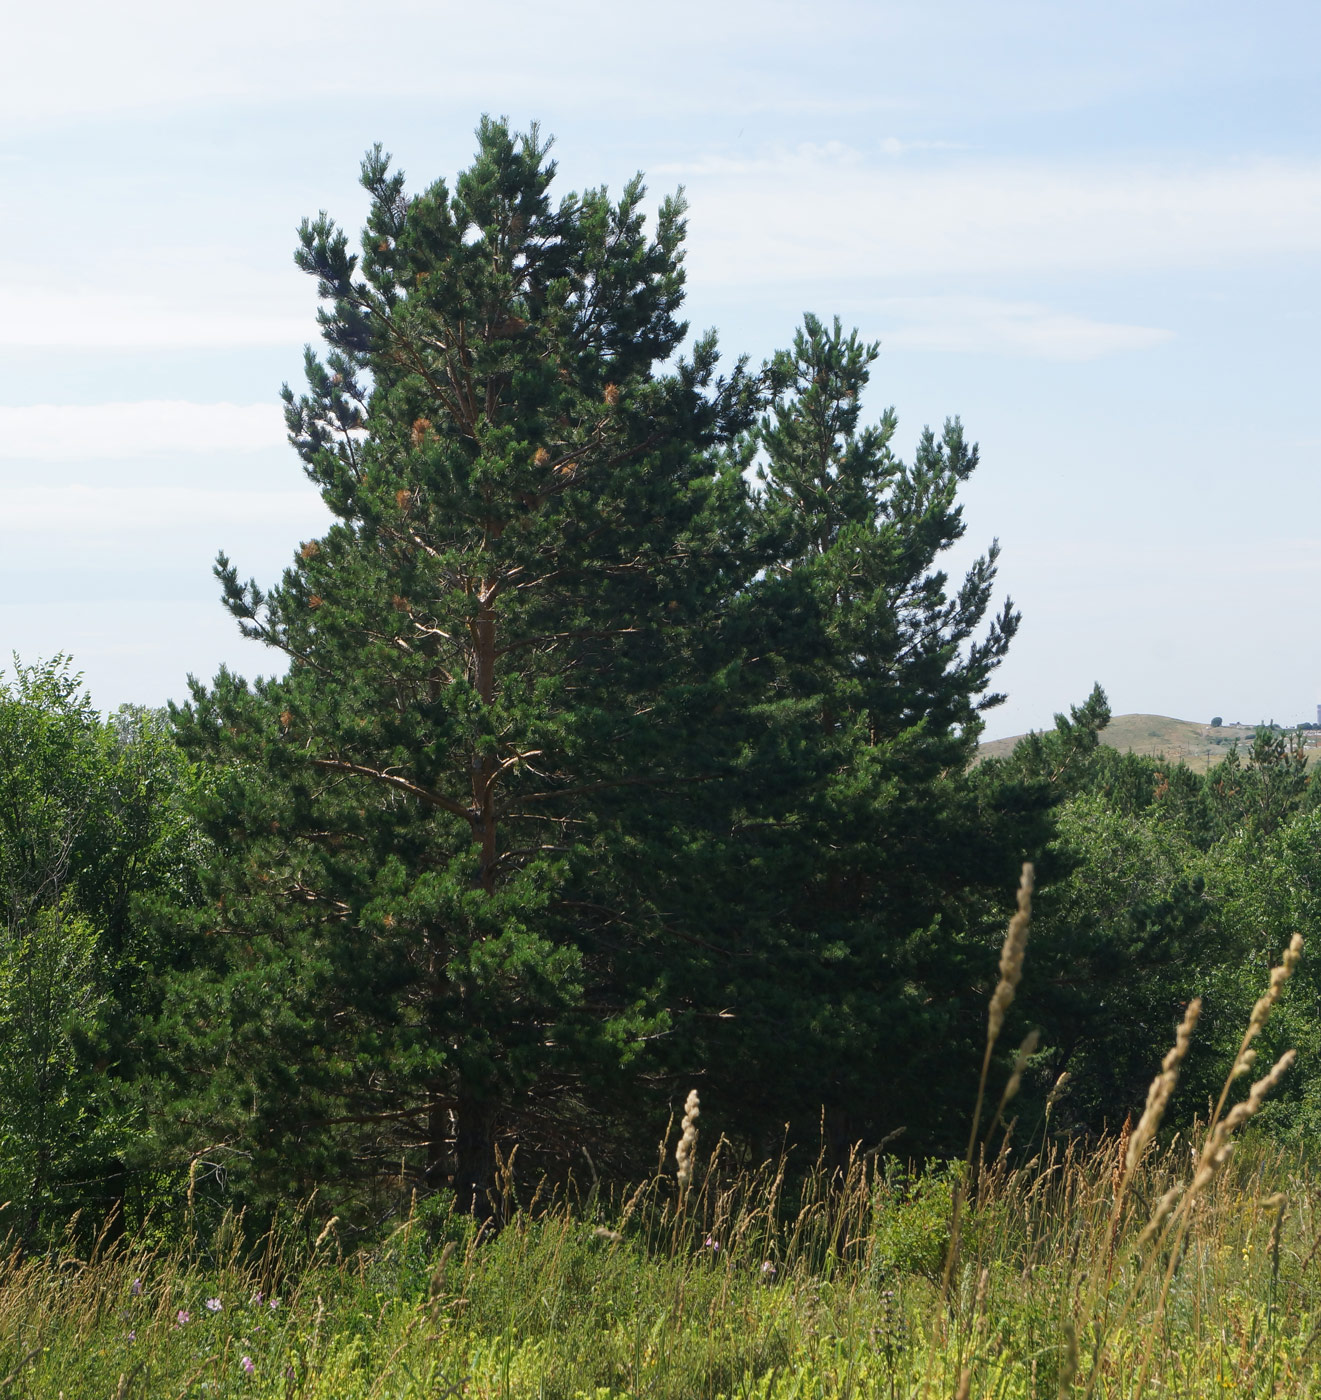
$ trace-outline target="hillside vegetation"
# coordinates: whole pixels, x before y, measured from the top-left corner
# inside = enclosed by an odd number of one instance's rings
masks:
[[[1245,748],[1252,742],[1256,726],[1227,724],[1218,726],[1154,714],[1136,713],[1114,716],[1100,735],[1101,743],[1122,752],[1182,762],[1195,771],[1204,772],[1224,758],[1236,743]],[[1026,735],[1017,735],[984,743],[979,746],[979,758],[1009,756]],[[1313,761],[1317,750],[1309,754],[1309,761]]]

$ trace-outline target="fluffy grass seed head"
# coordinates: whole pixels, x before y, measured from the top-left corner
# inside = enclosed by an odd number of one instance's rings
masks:
[[[686,1100],[680,1140],[676,1148],[677,1182],[681,1191],[687,1190],[691,1182],[694,1167],[697,1136],[697,1120],[700,1115],[700,1104],[698,1092],[694,1089],[689,1092]]]
[[[1016,1054],[1011,1073],[1004,1092],[1002,1107],[1015,1097],[1020,1087],[1023,1073],[1031,1056],[1037,1049],[1040,1038],[1039,1032],[1033,1028],[1022,1041]]]
[[[1071,1076],[1071,1072],[1066,1070],[1059,1075],[1048,1095],[1045,1105],[1045,1110],[1048,1114],[1067,1091]]]
[[[1295,933],[1283,955],[1281,964],[1271,970],[1268,988],[1255,1004],[1241,1051],[1232,1071],[1232,1078],[1240,1077],[1251,1069],[1256,1057],[1254,1052],[1248,1049],[1249,1044],[1259,1035],[1301,957],[1304,942],[1301,936]]]
[[[1112,1191],[1117,1196],[1123,1185],[1127,1171],[1128,1150],[1132,1135],[1132,1122],[1131,1113],[1125,1117],[1118,1140],[1115,1163],[1112,1172]]]
[[[1030,863],[1023,863],[1017,899],[1017,910],[1010,920],[1000,958],[999,979],[990,1003],[988,1017],[988,1043],[993,1043],[999,1036],[1006,1013],[1014,998],[1021,977],[1031,913],[1031,898],[1034,882],[1034,866]]]
[[[1150,1219],[1138,1238],[1139,1248],[1144,1247],[1158,1235],[1175,1206],[1183,1190],[1183,1185],[1179,1183],[1167,1190],[1158,1201]]]
[[[1077,1375],[1079,1363],[1079,1352],[1076,1328],[1072,1319],[1066,1319],[1063,1324],[1063,1342],[1058,1381],[1058,1394],[1063,1397],[1070,1393]]]
[[[1176,1034],[1175,1044],[1164,1057],[1162,1068],[1150,1085],[1146,1105],[1139,1121],[1130,1138],[1125,1164],[1125,1176],[1131,1175],[1159,1127],[1177,1082],[1180,1066],[1187,1055],[1202,1006],[1201,998],[1194,998],[1188,1005]]]
[[[1281,1057],[1267,1074],[1253,1084],[1246,1099],[1234,1105],[1216,1126],[1202,1152],[1194,1178],[1192,1190],[1197,1193],[1211,1182],[1227,1161],[1233,1146],[1232,1138],[1237,1129],[1257,1113],[1266,1097],[1283,1079],[1296,1060],[1296,1050],[1290,1049]]]

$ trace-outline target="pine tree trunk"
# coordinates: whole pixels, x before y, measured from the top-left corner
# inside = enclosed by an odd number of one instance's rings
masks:
[[[459,1081],[453,1183],[457,1207],[483,1222],[497,1219],[495,1176],[496,1098]],[[495,893],[498,846],[495,798],[497,760],[490,753],[477,753],[472,758],[472,834],[480,850],[478,885],[488,896]],[[478,586],[478,613],[470,626],[475,687],[483,705],[492,705],[495,694],[496,628],[495,600],[499,586],[485,579]]]
[[[497,1116],[495,1100],[466,1092],[461,1086],[458,1099],[454,1184],[457,1207],[481,1221],[496,1220],[498,1215],[495,1188],[495,1133]]]
[[[447,1152],[450,1125],[448,1104],[434,1101],[428,1112],[428,1132],[425,1181],[428,1188],[437,1189],[442,1186],[447,1175]],[[440,1099],[440,1085],[432,1084],[431,1089],[434,1098]]]
[[[496,758],[484,752],[473,760],[473,806],[475,814],[474,836],[480,847],[480,885],[487,894],[494,894],[496,881],[497,841],[495,799]],[[489,706],[493,703],[495,691],[496,618],[494,609],[495,587],[484,582],[479,593],[479,609],[473,632],[476,689],[484,705]]]

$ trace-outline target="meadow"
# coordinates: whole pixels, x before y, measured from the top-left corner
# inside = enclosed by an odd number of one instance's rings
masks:
[[[495,1235],[479,1240],[472,1222],[421,1208],[378,1245],[350,1249],[335,1226],[301,1210],[252,1247],[230,1218],[209,1238],[172,1248],[117,1245],[80,1260],[72,1253],[6,1260],[0,1294],[1,1394],[25,1397],[360,1397],[712,1397],[1257,1395],[1310,1393],[1319,1375],[1321,1185],[1304,1161],[1271,1151],[1249,1152],[1202,1197],[1179,1249],[1167,1299],[1160,1301],[1170,1250],[1139,1246],[1136,1235],[1162,1191],[1188,1167],[1188,1146],[1178,1139],[1133,1182],[1119,1230],[1115,1231],[1115,1143],[1086,1154],[1054,1150],[1015,1170],[994,1162],[981,1174],[947,1296],[941,1282],[957,1168],[911,1174],[895,1160],[855,1162],[844,1183],[815,1172],[792,1199],[776,1172],[710,1174],[685,1202],[662,1177],[626,1200],[528,1203]]]
[[[258,1235],[238,1213],[202,1229],[191,1182],[181,1228],[83,1243],[75,1220],[64,1243],[37,1255],[14,1248],[0,1266],[0,1395],[31,1398],[239,1396],[347,1400],[459,1397],[649,1397],[956,1397],[1309,1395],[1317,1381],[1320,1327],[1321,1180],[1305,1151],[1241,1137],[1293,1060],[1289,1052],[1241,1094],[1234,1085],[1256,1074],[1254,1046],[1302,953],[1296,937],[1257,1002],[1219,1100],[1201,1124],[1158,1145],[1158,1134],[1201,1010],[1191,1002],[1140,1113],[1116,1138],[1088,1143],[1051,1134],[1050,1112],[1014,1146],[1018,1125],[1008,1114],[1035,1036],[1024,1041],[985,1132],[980,1130],[992,1053],[1023,967],[1031,877],[1027,870],[990,1005],[983,1073],[967,1159],[914,1167],[878,1151],[794,1175],[786,1158],[751,1169],[734,1161],[723,1138],[703,1151],[697,1095],[690,1095],[677,1152],[661,1142],[655,1175],[629,1192],[568,1180],[521,1200],[515,1161],[502,1162],[499,1224],[455,1212],[446,1195],[402,1201],[394,1222],[368,1240],[305,1201]]]

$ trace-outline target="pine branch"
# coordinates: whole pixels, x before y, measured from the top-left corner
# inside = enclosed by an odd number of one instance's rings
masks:
[[[316,766],[333,771],[343,772],[366,778],[407,793],[428,804],[470,821],[475,817],[471,809],[442,794],[434,792],[399,775],[386,772],[345,760],[325,758],[315,758],[310,761]]]

